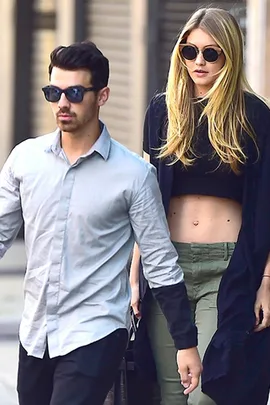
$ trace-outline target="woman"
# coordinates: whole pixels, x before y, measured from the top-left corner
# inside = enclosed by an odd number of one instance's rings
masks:
[[[243,64],[243,43],[241,31],[234,17],[225,10],[213,8],[203,8],[194,13],[182,31],[172,53],[166,93],[155,96],[150,103],[145,119],[144,146],[145,157],[156,167],[172,240],[179,255],[179,263],[183,269],[191,307],[198,330],[199,352],[204,361],[202,388],[206,395],[198,388],[187,399],[180,384],[174,363],[175,351],[162,312],[149,291],[141,296],[143,313],[155,362],[163,405],[229,405],[266,404],[270,381],[269,365],[270,285],[270,156],[269,151],[270,111],[266,104],[254,94],[246,79]],[[140,317],[139,298],[139,249],[135,246],[130,277],[132,292],[132,305],[135,315]],[[146,289],[141,284],[141,292]]]

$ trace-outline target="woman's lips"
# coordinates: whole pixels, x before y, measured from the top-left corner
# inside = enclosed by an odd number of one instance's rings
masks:
[[[196,70],[195,69],[194,74],[199,77],[203,77],[207,75],[208,72],[201,70]]]

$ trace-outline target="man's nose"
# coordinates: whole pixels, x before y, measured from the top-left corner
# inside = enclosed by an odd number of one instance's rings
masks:
[[[70,104],[66,97],[67,96],[63,93],[62,93],[60,98],[58,102],[58,107],[61,108],[69,106]]]

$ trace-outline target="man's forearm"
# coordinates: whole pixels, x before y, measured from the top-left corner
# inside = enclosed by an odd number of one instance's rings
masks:
[[[197,329],[192,320],[191,312],[185,285],[182,281],[181,283],[171,285],[152,289],[152,293],[158,302],[168,322],[168,327],[175,344],[175,348],[179,350],[197,346]]]

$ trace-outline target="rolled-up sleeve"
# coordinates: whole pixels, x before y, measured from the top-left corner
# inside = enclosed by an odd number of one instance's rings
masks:
[[[144,275],[168,322],[168,327],[177,349],[185,349],[197,345],[197,330],[192,321],[191,312],[183,277],[183,272],[177,263],[178,257],[177,253],[171,241],[164,209],[154,167],[150,166],[148,172],[140,189],[135,195],[130,210],[130,218],[136,241],[140,250]]]
[[[12,167],[15,160],[15,150],[13,150],[3,167],[0,174],[0,258],[4,256],[5,253],[10,246],[17,235],[23,223],[21,205],[19,186],[19,182],[14,176]]]

